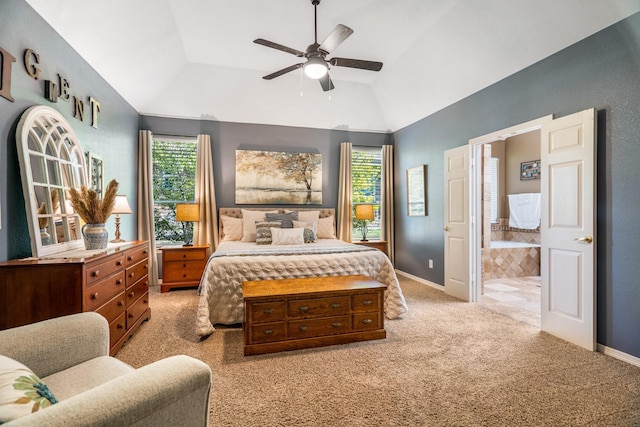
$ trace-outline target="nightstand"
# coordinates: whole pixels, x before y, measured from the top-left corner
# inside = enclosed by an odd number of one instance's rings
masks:
[[[159,249],[162,251],[162,274],[161,293],[168,292],[171,288],[198,287],[207,261],[207,250],[210,245],[194,245],[192,246],[165,246]]]
[[[387,255],[388,255],[387,250],[387,242],[383,240],[376,240],[362,241],[357,240],[351,242],[355,244],[366,245],[364,246],[375,248],[381,251]]]

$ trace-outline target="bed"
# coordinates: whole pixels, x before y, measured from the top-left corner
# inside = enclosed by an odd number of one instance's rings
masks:
[[[252,280],[260,280],[362,274],[387,285],[384,302],[385,318],[394,319],[401,317],[408,309],[393,267],[388,257],[381,251],[361,245],[351,244],[335,238],[335,210],[326,208],[286,210],[282,209],[230,208],[220,208],[220,244],[208,261],[198,290],[199,296],[196,326],[196,332],[199,337],[205,337],[213,333],[215,324],[229,325],[243,322],[242,282]],[[306,223],[310,227],[317,211],[317,218],[314,231],[317,238],[314,243],[277,244],[275,234],[273,244],[258,244],[255,240],[261,241],[260,232],[252,241],[249,225],[264,212],[272,215],[289,213],[294,211],[299,213],[301,221],[294,224]],[[238,226],[245,228],[239,233]]]

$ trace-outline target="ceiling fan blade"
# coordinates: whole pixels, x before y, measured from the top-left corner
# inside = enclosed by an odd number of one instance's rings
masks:
[[[273,42],[260,38],[253,41],[256,43],[268,47],[286,52],[300,57],[304,57],[304,53],[298,50]]]
[[[346,58],[333,58],[329,60],[329,63],[335,66],[347,67],[354,68],[362,69],[374,71],[380,71],[384,63],[371,61]]]
[[[320,84],[323,90],[325,91],[329,91],[335,88],[328,73],[326,75],[319,79]]]
[[[322,43],[319,48],[325,52],[330,53],[350,36],[354,31],[350,28],[341,24],[338,24]]]
[[[304,64],[300,63],[285,68],[268,75],[264,76],[263,79],[270,80],[292,71],[296,69],[301,68]]]

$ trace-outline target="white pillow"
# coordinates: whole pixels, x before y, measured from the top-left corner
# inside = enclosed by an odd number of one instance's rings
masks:
[[[223,241],[238,241],[242,239],[243,235],[243,218],[237,218],[221,215],[222,227],[224,235]]]
[[[58,402],[57,400],[47,387],[32,371],[21,363],[5,356],[0,355],[0,424],[5,423],[45,408]],[[38,385],[37,390],[34,385]]]
[[[304,244],[304,228],[289,228],[285,229],[281,228],[271,228],[272,240],[272,245],[291,245]]]
[[[297,221],[293,220],[293,228],[303,228],[304,230],[303,237],[304,243],[313,243],[317,241],[316,232],[317,223],[313,222],[307,222]]]
[[[298,219],[299,221],[308,222],[318,222],[320,211],[318,210],[304,211],[306,210],[296,211],[288,210],[284,209],[286,213],[293,212],[298,212]]]
[[[327,217],[318,219],[318,222],[316,234],[317,238],[324,239],[335,239],[336,237],[335,233],[334,220],[334,216],[332,215]]]
[[[278,210],[268,211],[255,211],[242,209],[243,223],[243,233],[241,241],[246,242],[256,242],[256,221],[265,221],[265,213],[278,213]]]

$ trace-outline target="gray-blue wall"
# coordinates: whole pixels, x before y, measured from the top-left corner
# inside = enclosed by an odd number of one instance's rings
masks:
[[[0,46],[17,59],[12,66],[11,92],[15,103],[0,96],[0,212],[1,218],[0,241],[0,261],[32,255],[25,211],[15,138],[16,127],[22,113],[28,108],[35,105],[48,105],[63,114],[76,133],[85,152],[90,151],[104,158],[106,180],[114,178],[121,184],[119,193],[127,195],[132,208],[136,210],[136,176],[138,113],[80,57],[24,0],[1,0],[0,5]],[[70,83],[69,93],[85,101],[85,120],[81,121],[73,117],[73,104],[60,100],[56,103],[47,102],[44,97],[44,80],[58,81],[58,74],[64,76]],[[38,81],[26,73],[23,58],[26,49],[31,49],[40,55],[39,66],[41,70]],[[121,228],[123,238],[132,239],[136,237],[136,222],[133,215],[122,215]],[[89,95],[101,102],[98,129],[92,128],[88,100]],[[112,217],[107,224],[111,236],[115,231]]]
[[[235,150],[240,149],[276,151],[295,151],[321,153],[323,168],[323,190],[322,207],[336,207],[338,198],[338,187],[340,142],[350,142],[355,145],[370,146],[379,146],[392,143],[392,135],[380,133],[358,132],[343,130],[333,130],[302,128],[282,126],[219,122],[208,120],[195,120],[177,119],[148,116],[140,116],[140,129],[150,130],[155,134],[164,134],[182,136],[195,136],[201,133],[210,135],[213,147],[212,151],[217,207],[235,207]]]
[[[639,13],[465,99],[395,133],[396,173],[396,268],[439,284],[444,283],[443,176],[444,151],[468,143],[469,139],[547,115],[562,116],[593,107],[598,110],[597,165],[597,250],[598,254],[597,293],[598,342],[640,358],[640,261],[640,228],[637,221],[640,208],[640,42],[640,14]],[[407,218],[405,211],[404,181],[403,170],[419,164],[429,164],[428,188],[429,216]],[[426,261],[429,257],[435,261],[435,269],[428,269]]]

